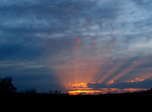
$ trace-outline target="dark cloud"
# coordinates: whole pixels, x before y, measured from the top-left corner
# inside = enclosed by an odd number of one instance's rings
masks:
[[[10,60],[8,59],[15,60],[29,60],[34,59],[41,58],[42,54],[43,51],[41,47],[30,44],[25,45],[23,44],[17,43],[13,43],[13,40],[10,44],[10,41],[7,45],[7,43],[3,44],[0,45],[0,60]]]
[[[143,88],[150,89],[152,86],[152,80],[151,79],[147,79],[147,80],[136,82],[126,82],[114,83],[109,85],[102,83],[98,83],[94,84],[92,83],[88,83],[88,87],[95,89],[106,88],[117,88],[121,89],[130,88]]]
[[[141,1],[137,0],[131,0],[140,6],[147,9],[151,9],[152,4],[150,0],[139,0]]]

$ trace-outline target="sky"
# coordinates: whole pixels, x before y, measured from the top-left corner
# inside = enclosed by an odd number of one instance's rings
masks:
[[[82,88],[83,84],[88,88],[92,88],[92,90],[103,88],[117,88],[121,89],[128,88],[152,88],[152,60],[151,62],[152,54],[152,20],[151,22],[152,14],[152,0],[21,0],[0,0],[0,77],[5,77],[10,76],[13,78],[13,82],[19,91],[33,88],[41,92],[57,89],[65,89]]]

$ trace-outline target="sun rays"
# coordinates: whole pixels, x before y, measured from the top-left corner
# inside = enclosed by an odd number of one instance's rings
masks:
[[[84,38],[76,38],[74,44],[75,42],[74,47],[67,51],[67,54],[62,52],[61,53],[62,57],[60,57],[58,61],[56,58],[56,63],[54,60],[54,65],[58,66],[53,69],[56,76],[59,80],[61,85],[72,94],[84,93],[89,94],[94,92],[96,93],[100,93],[102,89],[89,88],[88,85],[89,83],[100,84],[110,85],[114,83],[124,82],[126,81],[124,77],[128,76],[151,57],[151,55],[147,56],[147,59],[146,59],[142,57],[134,57],[120,58],[122,59],[116,58],[110,58],[113,53],[115,49],[114,48],[114,43],[113,39],[108,42],[106,42],[110,44],[112,41],[112,45],[109,45],[106,50],[101,48],[103,47],[108,45],[109,44],[99,45],[99,42],[95,39],[90,40],[90,43],[86,43],[83,39]],[[137,77],[138,76],[137,74],[133,74],[133,76],[128,79],[128,83],[129,82],[145,80],[144,75],[140,76],[140,78]],[[150,73],[148,76],[151,77]],[[133,79],[133,77],[136,77],[136,78]]]

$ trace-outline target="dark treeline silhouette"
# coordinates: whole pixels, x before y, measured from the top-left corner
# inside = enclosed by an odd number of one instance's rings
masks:
[[[13,86],[12,79],[11,77],[8,77],[4,78],[0,78],[0,94],[6,94],[15,93],[16,92],[16,88]]]
[[[64,94],[59,90],[52,91],[52,90],[46,93],[37,93],[36,89],[29,89],[23,92],[17,92],[16,86],[15,88],[12,82],[12,77],[7,77],[5,78],[0,78],[0,97],[6,95],[11,95],[9,94],[16,96],[40,96],[44,97],[43,96],[47,97],[52,96],[74,96],[76,95],[71,95],[64,93]],[[109,96],[107,97],[125,96],[125,97],[128,96],[126,97],[130,96],[128,97],[133,96],[151,96],[152,98],[152,89],[148,89],[150,90],[137,92],[125,93],[109,93],[105,94],[93,95],[83,95],[81,94],[76,96],[97,96],[106,97]]]
[[[24,91],[19,92],[18,93],[16,88],[13,84],[12,81],[12,77],[7,77],[3,78],[0,78],[0,95],[9,94],[47,94],[54,95],[58,95],[62,94],[60,90],[53,90],[55,91],[51,90],[47,93],[37,93],[37,90],[32,88],[33,89],[28,89]]]

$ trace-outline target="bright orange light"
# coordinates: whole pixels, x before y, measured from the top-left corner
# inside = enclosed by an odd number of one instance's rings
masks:
[[[93,90],[93,89],[88,87],[87,84],[88,83],[80,82],[82,83],[77,83],[69,85],[71,84],[67,85],[69,86],[68,89],[69,89],[68,92],[69,95],[76,95],[83,94],[81,95],[93,94],[97,94],[101,93],[101,90]]]
[[[99,90],[75,90],[73,91],[68,91],[68,94],[71,95],[77,95],[82,94],[86,95],[87,93],[87,95],[90,94],[100,94],[102,92]]]
[[[131,92],[144,91],[148,89],[140,88],[127,88],[123,89],[115,88],[102,88],[98,90],[94,90],[91,88],[84,90],[79,89],[81,90],[69,90],[68,93],[70,95],[94,95],[103,94],[118,93]]]
[[[70,83],[67,85],[66,86],[67,89],[70,90],[83,90],[86,89],[84,90],[88,89],[87,90],[91,88],[88,88],[88,87],[87,83],[82,82],[80,83],[76,83],[72,84]]]
[[[83,82],[81,83],[72,84],[72,87],[75,88],[87,88],[88,86],[86,85],[88,84]]]

